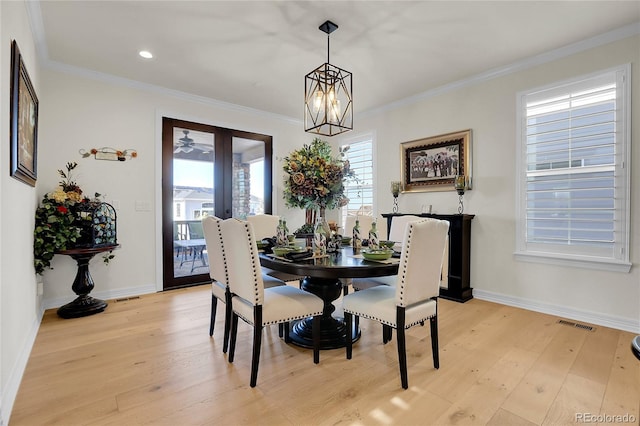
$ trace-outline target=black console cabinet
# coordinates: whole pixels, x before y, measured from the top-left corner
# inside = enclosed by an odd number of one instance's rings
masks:
[[[413,214],[390,213],[381,215],[387,219],[387,235],[389,235],[392,220],[394,216],[412,215],[422,217],[430,217],[450,222],[449,237],[448,264],[448,287],[440,287],[440,297],[460,302],[465,302],[472,299],[472,289],[470,285],[470,280],[471,222],[475,215],[461,214],[442,215],[436,214]]]

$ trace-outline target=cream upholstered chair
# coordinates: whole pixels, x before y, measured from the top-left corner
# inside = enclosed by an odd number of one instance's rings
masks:
[[[368,238],[368,232],[374,219],[374,216],[361,216],[363,215],[356,216],[352,216],[350,215],[346,217],[344,225],[343,236],[348,237],[352,237],[352,231],[355,224],[356,217],[359,221],[359,224],[362,238],[364,239]]]
[[[324,303],[319,297],[307,292],[291,286],[279,286],[265,289],[260,271],[259,257],[253,233],[252,225],[248,222],[228,219],[221,223],[222,237],[225,243],[225,249],[228,254],[227,259],[228,284],[231,294],[232,319],[228,362],[234,361],[238,321],[238,316],[253,327],[253,345],[250,386],[256,387],[263,326],[283,323],[285,327],[285,342],[289,341],[289,322],[294,320],[313,317],[313,353],[314,363],[319,363],[320,329],[320,319],[323,311]]]
[[[419,216],[407,215],[405,216],[396,216],[392,218],[388,241],[396,242],[396,250],[403,246],[404,233],[408,223],[423,219]],[[352,280],[352,285],[355,291],[359,291],[376,286],[383,285],[395,285],[398,276],[382,276],[384,277],[364,278],[357,278]],[[386,222],[383,227],[386,228]]]
[[[247,222],[252,224],[256,242],[265,238],[273,238],[276,234],[276,230],[280,217],[276,215],[262,214],[254,215],[247,216]],[[304,278],[303,276],[295,275],[273,270],[268,268],[262,268],[264,274],[271,276],[286,282],[295,281],[299,281]]]
[[[227,284],[228,279],[227,275],[226,258],[220,227],[221,219],[214,216],[207,216],[202,221],[203,231],[209,257],[209,273],[212,280],[212,295],[211,314],[209,335],[213,336],[217,306],[217,301],[220,300],[226,305],[223,348],[223,352],[227,353],[230,325],[231,312],[230,305],[230,295]]]
[[[392,218],[391,224],[389,232],[389,236],[388,240],[398,243],[397,246],[402,246],[405,234],[406,225],[411,222],[423,219],[422,217],[411,215],[406,215],[402,216],[396,216]]]
[[[276,215],[264,214],[259,214],[257,215],[251,215],[247,216],[247,221],[252,224],[253,228],[254,234],[256,241],[260,241],[264,238],[272,238],[276,235],[276,231],[279,221],[280,217]]]
[[[207,216],[202,221],[202,226],[208,254],[209,256],[209,273],[212,280],[212,294],[211,313],[209,335],[213,336],[215,323],[215,319],[217,308],[217,301],[219,300],[225,303],[225,315],[223,345],[223,352],[226,353],[228,348],[229,337],[231,321],[231,306],[229,301],[231,297],[228,286],[228,276],[226,258],[225,245],[222,238],[220,225],[222,220],[214,216]],[[264,277],[265,281],[265,286],[281,286],[286,284],[282,281],[272,277]]]
[[[448,232],[449,222],[435,219],[425,219],[415,222],[410,222],[407,226],[404,238],[404,245],[401,256],[397,283],[395,287],[379,286],[353,293],[343,298],[343,307],[347,331],[352,328],[353,316],[368,318],[382,323],[384,328],[397,329],[397,346],[402,388],[408,389],[405,329],[424,322],[429,318],[431,329],[431,340],[434,368],[439,368],[437,317],[437,298],[439,294],[440,277]],[[352,339],[346,339],[346,358],[352,359]]]

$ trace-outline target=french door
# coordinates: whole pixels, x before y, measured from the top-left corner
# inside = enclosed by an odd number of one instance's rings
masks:
[[[165,290],[210,282],[207,252],[201,222],[202,218],[212,215],[222,218],[236,218],[243,219],[252,214],[271,213],[272,167],[272,136],[265,135],[163,117],[162,134],[162,202],[163,286]]]

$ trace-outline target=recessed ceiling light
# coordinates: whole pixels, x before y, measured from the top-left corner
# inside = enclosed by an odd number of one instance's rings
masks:
[[[144,50],[143,50],[139,52],[139,54],[140,56],[146,59],[150,59],[154,57],[153,56],[151,52]]]

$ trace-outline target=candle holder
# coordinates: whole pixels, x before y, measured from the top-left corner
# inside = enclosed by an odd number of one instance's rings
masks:
[[[464,209],[463,198],[464,193],[467,188],[467,181],[465,175],[456,175],[454,182],[454,186],[459,196],[459,200],[458,213],[462,214]]]
[[[398,211],[398,198],[401,188],[401,182],[397,181],[392,181],[391,184],[391,192],[394,198],[393,205],[393,213],[397,213]]]

